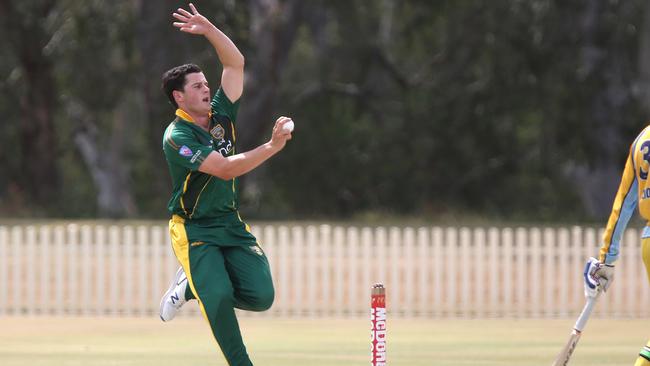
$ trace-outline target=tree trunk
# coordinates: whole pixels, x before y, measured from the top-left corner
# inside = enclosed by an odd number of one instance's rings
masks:
[[[189,62],[193,56],[189,49],[189,40],[195,36],[179,32],[172,24],[171,12],[179,6],[178,1],[168,0],[162,1],[141,1],[138,6],[136,18],[142,20],[137,23],[135,33],[135,39],[141,62],[138,67],[137,78],[138,88],[137,92],[142,103],[141,107],[143,115],[142,122],[146,124],[146,145],[154,148],[147,167],[151,184],[150,188],[159,199],[162,208],[171,191],[170,181],[162,149],[162,136],[167,125],[174,117],[174,109],[167,101],[161,86],[163,72],[174,66]],[[210,47],[206,40],[205,47]]]
[[[0,5],[0,15],[3,31],[18,60],[24,79],[24,93],[20,97],[20,140],[17,144],[23,159],[22,165],[25,169],[15,179],[28,200],[40,207],[51,207],[56,202],[60,184],[59,173],[57,166],[57,141],[54,126],[54,117],[57,111],[56,83],[53,74],[53,62],[43,50],[50,39],[41,20],[50,16],[55,1],[42,1],[27,7],[15,7],[14,3],[2,1]]]
[[[103,148],[99,140],[100,131],[90,112],[77,101],[69,100],[67,104],[67,111],[69,116],[77,125],[74,137],[74,141],[93,180],[97,193],[97,203],[99,217],[121,218],[136,215],[137,209],[132,194],[129,170],[131,166],[124,157],[124,144],[128,138],[125,123],[129,120],[123,103],[118,106],[113,116],[113,121],[111,135]]]
[[[603,28],[601,12],[604,5],[603,0],[594,0],[586,3],[587,8],[583,18],[581,30],[585,41],[582,53],[582,66],[585,78],[593,77],[604,78],[604,87],[593,94],[590,120],[585,123],[590,123],[592,135],[590,139],[592,144],[598,145],[598,151],[591,164],[585,164],[575,167],[569,175],[576,184],[576,190],[582,199],[585,209],[590,216],[602,219],[606,218],[611,210],[613,199],[618,187],[624,162],[625,150],[626,142],[622,141],[621,130],[616,124],[624,114],[623,109],[630,96],[629,89],[625,88],[626,83],[624,74],[625,66],[624,56],[613,47],[602,47],[597,44],[597,32]],[[606,66],[608,72],[602,72]]]
[[[251,0],[249,8],[251,21],[250,26],[250,38],[251,48],[255,51],[246,56],[246,68],[245,89],[242,101],[242,106],[238,118],[238,138],[237,145],[239,151],[246,151],[261,143],[272,127],[278,115],[275,116],[281,80],[281,74],[292,46],[300,21],[303,4],[300,0]],[[243,199],[255,207],[263,191],[262,180],[266,169],[262,166],[243,177],[240,181]]]

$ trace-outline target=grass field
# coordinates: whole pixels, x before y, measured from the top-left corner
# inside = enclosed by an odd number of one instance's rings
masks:
[[[0,366],[146,365],[226,365],[204,321],[199,318],[184,318],[165,324],[154,318],[78,318],[0,317]],[[389,320],[388,361],[389,366],[528,365],[550,365],[558,351],[568,338],[572,320]],[[369,365],[369,321],[359,320],[327,319],[305,320],[246,318],[241,320],[248,349],[256,366],[282,366]],[[637,353],[647,340],[649,320],[616,320],[592,319],[575,353],[571,366],[587,365],[632,366]]]

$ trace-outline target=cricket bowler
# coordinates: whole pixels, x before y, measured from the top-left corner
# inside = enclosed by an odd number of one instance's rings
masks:
[[[283,128],[291,119],[283,116],[276,120],[270,140],[254,149],[243,153],[235,153],[237,111],[243,90],[244,74],[244,57],[232,41],[189,3],[190,11],[180,8],[172,15],[177,21],[173,23],[180,31],[205,37],[214,48],[223,67],[220,86],[212,98],[208,83],[201,69],[192,63],[172,68],[163,74],[163,88],[170,102],[176,109],[175,118],[166,129],[163,139],[163,149],[172,180],[172,194],[167,207],[171,215],[169,229],[174,253],[181,265],[169,289],[161,300],[160,316],[163,321],[170,321],[187,300],[196,299],[228,364],[232,366],[248,366],[253,365],[244,345],[234,308],[252,311],[268,310],[274,301],[274,289],[267,257],[238,213],[237,178],[255,168],[285,147],[287,141],[292,138],[290,128]]]

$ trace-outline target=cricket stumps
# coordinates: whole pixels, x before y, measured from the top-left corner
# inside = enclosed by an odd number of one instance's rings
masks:
[[[371,349],[371,366],[386,366],[386,337],[387,333],[386,320],[386,298],[384,284],[378,283],[373,286],[371,292],[371,340],[372,344]]]

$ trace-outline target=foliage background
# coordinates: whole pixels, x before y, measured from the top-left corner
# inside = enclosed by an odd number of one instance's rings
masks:
[[[244,216],[257,219],[416,217],[438,220],[451,217],[546,221],[601,220],[608,215],[629,145],[648,120],[650,61],[650,3],[642,0],[462,0],[458,1],[332,0],[195,1],[196,7],[234,40],[246,57],[246,86],[239,117],[238,150],[243,151],[264,142],[277,115],[291,115],[297,123],[293,141],[281,154],[241,180]],[[174,112],[159,88],[162,72],[180,63],[195,62],[205,70],[211,85],[218,85],[220,67],[214,51],[203,38],[180,33],[171,26],[171,11],[186,3],[168,0],[155,1],[1,0],[0,5],[0,112],[5,119],[0,134],[0,215],[5,217],[118,218],[164,218],[171,186],[161,150],[161,137]]]

